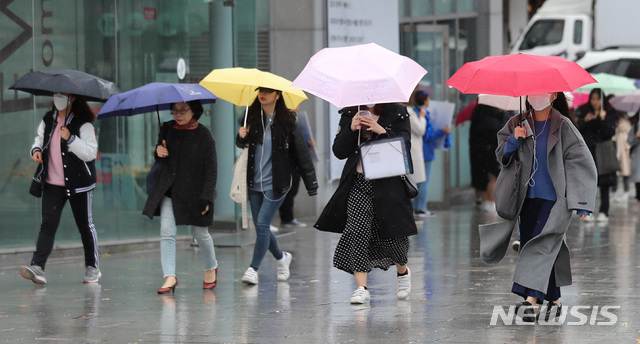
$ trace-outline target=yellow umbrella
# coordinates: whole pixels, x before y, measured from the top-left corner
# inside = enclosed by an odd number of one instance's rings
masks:
[[[239,106],[246,106],[253,102],[258,93],[256,89],[258,87],[272,88],[281,91],[286,105],[289,109],[294,109],[303,101],[308,98],[303,91],[298,88],[290,86],[291,81],[274,74],[256,69],[249,69],[237,67],[233,68],[213,69],[199,84],[206,88],[219,98],[227,101]]]

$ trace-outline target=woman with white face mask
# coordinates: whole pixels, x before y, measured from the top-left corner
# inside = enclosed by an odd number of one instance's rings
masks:
[[[537,314],[543,311],[545,320],[561,315],[560,288],[571,284],[571,271],[569,261],[569,251],[565,241],[565,233],[569,227],[574,211],[582,220],[594,211],[597,179],[595,164],[585,143],[570,117],[564,93],[547,93],[528,96],[528,110],[522,115],[515,115],[498,133],[498,148],[495,155],[503,167],[517,163],[521,164],[519,183],[518,215],[509,224],[513,230],[519,222],[521,245],[513,279],[512,292],[524,298],[524,302],[518,305],[518,314],[524,321],[534,322],[538,319]],[[543,304],[543,299],[549,302],[540,309],[539,304]],[[495,194],[496,200],[501,195]]]
[[[36,250],[29,266],[22,266],[20,270],[21,275],[37,284],[47,284],[44,269],[48,258],[53,248],[54,240],[64,205],[69,201],[83,243],[85,258],[85,270],[84,283],[98,282],[101,275],[99,268],[97,234],[92,219],[92,201],[96,180],[95,160],[97,155],[97,144],[94,127],[91,123],[95,120],[95,116],[84,99],[76,95],[55,93],[51,110],[45,114],[38,128],[36,138],[31,150],[31,157],[38,164],[29,193],[37,197],[42,197],[42,222],[36,245]]]

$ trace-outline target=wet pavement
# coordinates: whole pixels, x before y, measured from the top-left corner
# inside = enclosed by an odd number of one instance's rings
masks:
[[[491,222],[498,218],[468,205],[435,212],[437,216],[418,222],[419,234],[411,238],[409,263],[412,273],[412,291],[408,300],[398,301],[395,295],[395,267],[387,271],[376,270],[369,276],[370,304],[350,305],[349,299],[355,288],[354,277],[332,267],[333,250],[339,238],[337,234],[321,233],[310,227],[278,234],[280,246],[294,255],[289,282],[277,282],[275,261],[268,255],[259,271],[260,283],[256,286],[247,286],[238,281],[251,260],[253,236],[251,232],[214,237],[219,265],[219,283],[213,291],[203,291],[199,252],[185,240],[180,243],[177,256],[178,285],[174,295],[157,295],[156,290],[163,282],[158,250],[106,254],[101,257],[102,278],[98,284],[81,284],[84,270],[81,258],[51,260],[47,266],[47,286],[38,286],[20,277],[17,266],[0,266],[0,342],[19,343],[358,343],[640,343],[640,252],[639,217],[630,201],[628,206],[613,203],[611,217],[607,225],[573,221],[567,237],[572,256],[573,286],[562,288],[562,299],[566,313],[553,323],[524,324],[508,310],[522,300],[509,292],[516,255],[511,249],[499,265],[486,265],[479,258],[477,224]]]

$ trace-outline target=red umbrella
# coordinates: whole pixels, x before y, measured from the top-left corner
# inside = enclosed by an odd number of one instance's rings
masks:
[[[466,106],[458,113],[456,117],[455,126],[457,126],[468,120],[472,118],[473,111],[478,102],[478,100],[476,99]]]
[[[511,55],[490,56],[478,61],[466,63],[445,83],[452,86],[464,93],[481,93],[512,96],[516,97],[525,95],[565,91],[572,91],[584,85],[597,82],[590,74],[577,64],[558,56],[541,56],[525,54],[515,54]]]

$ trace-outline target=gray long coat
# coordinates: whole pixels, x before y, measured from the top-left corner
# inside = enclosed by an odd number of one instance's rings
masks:
[[[514,274],[513,281],[527,288],[545,292],[549,283],[550,271],[554,266],[557,286],[564,286],[572,284],[572,280],[569,257],[569,250],[565,241],[565,234],[569,227],[574,210],[586,210],[593,213],[595,207],[597,186],[597,172],[592,156],[579,132],[569,119],[553,109],[549,120],[550,129],[547,145],[547,161],[549,172],[556,192],[557,198],[541,233],[526,243],[520,250]],[[531,174],[533,159],[533,140],[529,137],[510,158],[506,159],[503,154],[507,139],[516,127],[521,116],[517,115],[510,119],[497,135],[499,144],[495,154],[503,167],[510,164],[518,157],[522,163],[522,171],[528,171],[521,174],[519,207],[520,211],[526,195],[527,188],[526,183]],[[496,264],[505,256],[511,234],[516,224],[515,220],[484,225],[480,225],[481,253],[483,260],[490,264]],[[529,126],[534,127],[532,117],[528,116]]]

